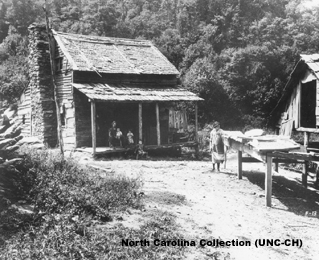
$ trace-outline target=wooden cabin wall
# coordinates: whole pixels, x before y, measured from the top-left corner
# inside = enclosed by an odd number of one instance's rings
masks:
[[[142,105],[143,111],[142,109],[143,129],[143,143],[146,145],[157,145],[157,134],[156,111],[156,104],[154,103],[143,103]],[[164,103],[159,103],[159,110],[160,130],[160,134],[161,144],[168,144],[169,134],[169,107]]]
[[[317,78],[316,80],[316,112],[315,110],[316,118],[316,127],[319,126],[319,81]]]
[[[297,86],[294,88],[292,93],[286,104],[286,106],[285,110],[282,114],[281,118],[279,122],[280,126],[280,135],[292,136],[291,135],[293,127],[295,128],[299,128],[300,126],[300,107],[301,83],[299,82]]]
[[[74,89],[73,98],[74,96],[74,100],[75,122],[76,126],[75,131],[75,137],[76,147],[92,147],[92,142],[91,121],[91,105],[86,96],[80,92],[78,90]]]
[[[95,72],[81,72],[75,71],[73,75],[73,79],[74,83],[107,83],[111,84],[120,83],[136,83],[142,87],[147,87],[147,85],[151,83],[155,83],[159,85],[171,86],[175,86],[179,83],[179,79],[174,75],[136,75],[114,74],[106,74],[100,73],[101,77]]]
[[[72,76],[73,72],[67,59],[64,55],[60,47],[55,43],[55,48],[54,52],[55,60],[55,79],[57,87],[58,103],[59,103],[61,118],[63,120],[62,125],[62,136],[65,149],[71,149],[75,148],[76,144],[75,133],[75,114],[73,98],[72,85]],[[62,67],[57,68],[57,62],[59,62],[59,59],[62,59]]]

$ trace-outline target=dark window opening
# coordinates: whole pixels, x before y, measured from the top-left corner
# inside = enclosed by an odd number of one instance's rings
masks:
[[[25,124],[25,115],[23,115],[22,118],[22,124]]]
[[[63,104],[61,108],[60,107],[60,112],[61,126],[64,127],[65,127],[66,123],[65,121],[66,121],[65,111],[65,107]]]
[[[316,96],[317,98],[316,91],[316,81],[312,81],[301,85],[301,102],[300,113],[301,119],[300,123],[301,127],[312,128],[316,128],[316,117],[315,113],[316,109]]]
[[[56,72],[58,72],[62,71],[63,65],[63,57],[59,57],[55,59],[55,68]]]

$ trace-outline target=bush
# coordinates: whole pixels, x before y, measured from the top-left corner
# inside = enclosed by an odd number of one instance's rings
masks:
[[[79,165],[72,158],[62,159],[60,155],[49,150],[40,151],[34,150],[30,150],[25,153],[25,161],[24,168],[21,172],[22,176],[21,188],[28,197],[34,204],[36,212],[47,213],[57,213],[68,212],[72,216],[77,215],[86,214],[106,220],[111,218],[110,213],[113,210],[124,209],[128,207],[139,207],[139,198],[136,191],[141,187],[141,182],[137,179],[130,179],[124,176],[112,175],[102,177],[99,171]]]
[[[125,247],[121,245],[122,239],[159,239],[163,240],[174,239],[179,239],[183,236],[177,231],[177,226],[174,220],[175,216],[165,212],[154,212],[150,219],[138,229],[131,229],[118,224],[110,228],[101,221],[109,220],[121,211],[129,207],[137,207],[141,205],[137,194],[142,183],[137,179],[129,179],[122,176],[112,175],[103,178],[99,171],[80,166],[70,158],[64,160],[58,155],[48,150],[42,151],[26,150],[24,164],[19,168],[20,174],[19,184],[21,189],[28,198],[29,202],[34,204],[35,213],[26,217],[21,216],[16,207],[11,207],[0,214],[2,222],[8,222],[0,226],[0,259],[166,259],[170,256],[175,259],[183,259],[185,249],[178,247],[164,247],[151,245],[150,247]],[[10,229],[8,235],[3,232],[5,227]]]

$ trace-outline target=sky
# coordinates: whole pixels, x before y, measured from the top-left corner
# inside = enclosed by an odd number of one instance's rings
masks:
[[[309,1],[305,1],[304,5],[307,7],[319,6],[319,0],[307,0]]]

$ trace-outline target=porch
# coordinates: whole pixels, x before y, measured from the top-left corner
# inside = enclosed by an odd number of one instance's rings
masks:
[[[197,146],[197,142],[193,141],[189,141],[189,142],[180,143],[176,143],[160,145],[145,145],[143,149],[147,152],[157,151],[160,150],[179,149],[183,147],[192,147],[196,148]],[[124,155],[127,153],[133,153],[135,149],[134,147],[127,148],[117,147],[113,148],[104,146],[106,147],[96,147],[95,154],[95,156],[111,155],[110,156],[118,154],[119,155]],[[92,154],[92,147],[83,147],[81,148],[76,148],[75,151],[81,152],[89,154]]]
[[[77,122],[81,122],[77,129],[81,129],[85,128],[84,133],[78,132],[77,137],[77,150],[82,149],[91,149],[93,156],[102,154],[123,153],[130,151],[140,142],[144,145],[144,150],[166,149],[185,146],[196,146],[198,138],[197,137],[198,127],[197,102],[203,99],[188,91],[176,88],[165,88],[161,87],[145,88],[140,88],[131,85],[127,85],[91,84],[74,84],[75,90],[74,95],[80,97],[75,99],[79,102],[75,107]],[[108,132],[114,120],[117,124],[125,139],[129,130],[134,134],[134,145],[123,142],[122,145],[114,149],[109,147],[108,138]],[[182,101],[190,101],[195,102],[195,113],[194,117],[195,125],[191,139],[188,130],[186,112],[172,110],[173,104]],[[87,148],[78,148],[83,146]]]

